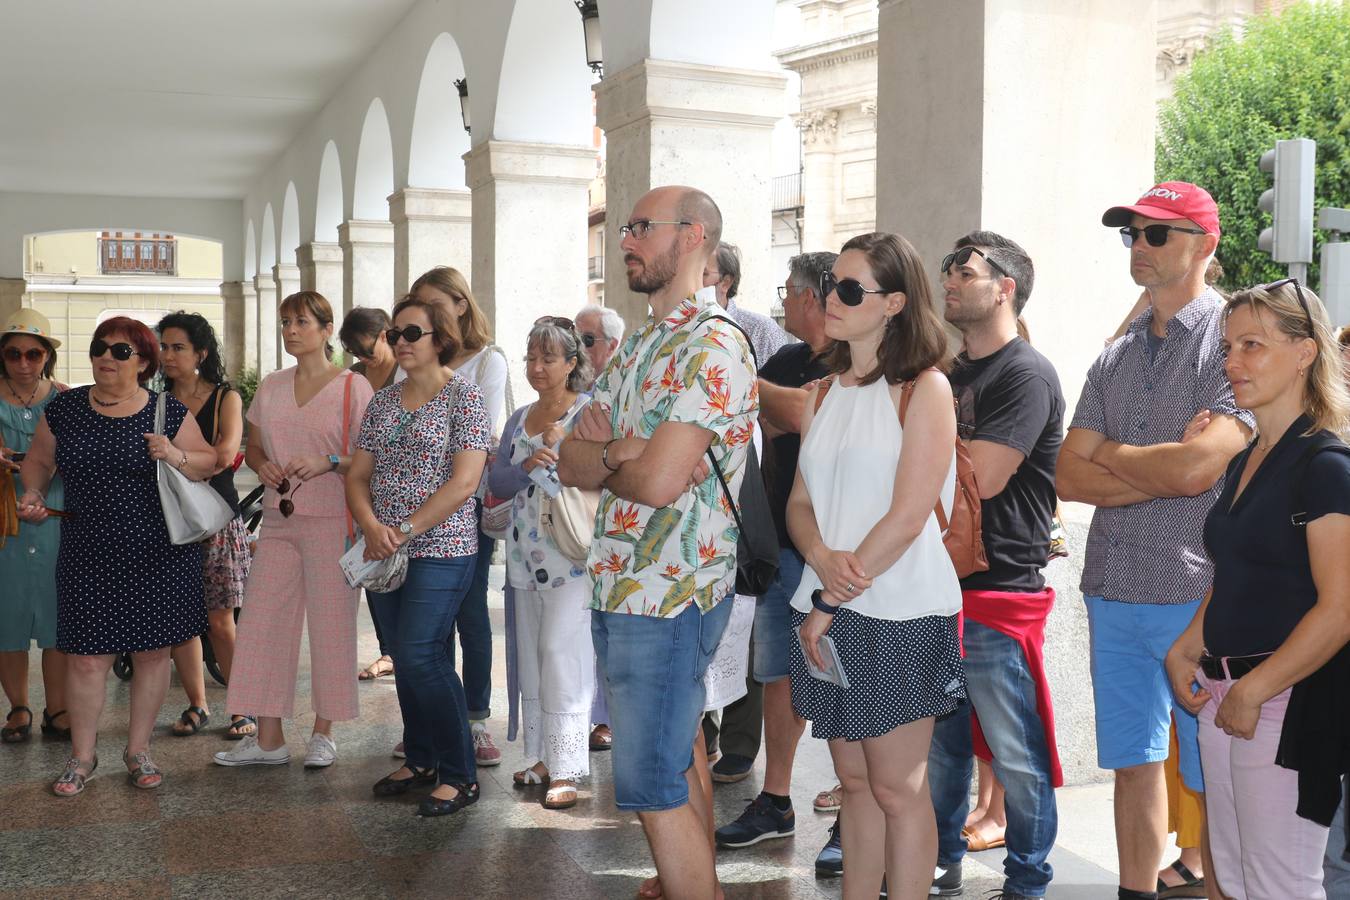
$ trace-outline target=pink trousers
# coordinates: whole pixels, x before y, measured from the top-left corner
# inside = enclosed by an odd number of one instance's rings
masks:
[[[1297,773],[1274,764],[1290,691],[1285,691],[1264,703],[1253,740],[1232,737],[1215,725],[1215,715],[1233,681],[1210,679],[1198,672],[1198,681],[1213,697],[1199,713],[1199,744],[1203,766],[1206,810],[1215,877],[1224,894],[1236,900],[1325,900],[1323,881],[1323,858],[1330,830],[1295,814],[1298,796]]]
[[[275,509],[264,513],[263,525],[247,584],[226,705],[231,714],[287,718],[293,715],[302,628],[308,623],[313,711],[318,717],[338,721],[358,717],[356,639],[359,592],[348,586],[338,564],[346,534],[345,518],[295,516],[287,520]]]

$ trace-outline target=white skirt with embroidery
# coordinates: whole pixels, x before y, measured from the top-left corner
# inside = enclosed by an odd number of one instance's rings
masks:
[[[755,616],[756,597],[736,594],[732,611],[719,645],[704,675],[705,700],[704,709],[710,711],[722,709],[747,694],[746,681],[750,658],[751,634]]]

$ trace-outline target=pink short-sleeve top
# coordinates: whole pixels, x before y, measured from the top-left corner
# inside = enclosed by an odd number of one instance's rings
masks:
[[[262,428],[263,449],[266,457],[284,469],[294,458],[310,455],[349,455],[353,452],[362,417],[374,391],[365,377],[348,372],[334,378],[302,407],[295,402],[295,366],[269,374],[261,383],[246,415],[249,424]],[[343,476],[336,472],[327,472],[299,486],[299,479],[291,478],[290,496],[295,507],[295,515],[336,517],[346,515],[346,505]],[[264,493],[264,509],[278,508],[281,495],[269,488]],[[344,395],[348,403],[344,416]]]

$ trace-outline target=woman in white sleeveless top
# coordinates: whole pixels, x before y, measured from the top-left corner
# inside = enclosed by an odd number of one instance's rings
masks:
[[[956,622],[961,603],[959,584],[933,511],[940,496],[949,510],[954,488],[955,418],[951,387],[937,367],[946,362],[946,333],[932,306],[926,273],[914,247],[900,235],[874,233],[851,238],[821,285],[826,299],[826,334],[838,342],[830,363],[836,374],[818,409],[808,401],[797,477],[788,506],[788,528],[808,565],[791,606],[802,640],[791,649],[790,671],[793,705],[798,714],[812,721],[813,737],[827,739],[845,798],[841,817],[845,898],[875,897],[886,874],[891,898],[926,898],[937,856],[937,835],[927,778],[927,760],[935,717],[953,711],[965,695]],[[819,668],[826,637],[832,641],[850,686],[845,688],[812,677],[802,649]],[[897,413],[903,384],[916,379],[903,431]]]

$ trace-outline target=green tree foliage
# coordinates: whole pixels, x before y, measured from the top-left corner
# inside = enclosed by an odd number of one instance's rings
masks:
[[[1317,1],[1293,5],[1280,14],[1250,19],[1244,35],[1221,34],[1197,57],[1191,69],[1176,80],[1174,97],[1160,106],[1156,158],[1157,179],[1190,181],[1208,189],[1219,205],[1223,235],[1217,255],[1225,271],[1224,286],[1231,289],[1283,278],[1286,270],[1257,248],[1258,234],[1270,224],[1270,216],[1257,208],[1259,197],[1271,184],[1271,177],[1258,169],[1259,157],[1279,139],[1310,138],[1316,142],[1316,206],[1350,207],[1350,2]],[[1316,263],[1308,274],[1312,286],[1319,283]],[[1315,232],[1315,248],[1319,248],[1326,234]]]

